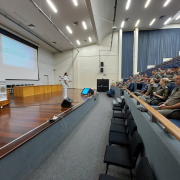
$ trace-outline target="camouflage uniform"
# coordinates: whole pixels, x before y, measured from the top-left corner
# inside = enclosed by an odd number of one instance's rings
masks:
[[[169,90],[167,86],[165,86],[161,87],[163,86],[159,86],[156,92],[158,94],[156,95],[163,96],[163,99],[166,101],[169,95]],[[147,103],[150,104],[151,101],[151,104],[156,105],[157,105],[162,102],[157,96],[153,96],[151,99],[149,95],[147,98],[143,97],[141,99]],[[156,100],[153,100],[154,99]]]
[[[171,94],[171,96],[169,96],[166,106],[170,106],[174,105],[178,103],[180,103],[180,86],[178,86],[175,88],[174,89]],[[152,107],[157,110],[159,110],[157,111],[163,115],[168,118],[170,113],[171,113],[172,110],[175,110],[173,109],[164,109],[160,110],[159,107]],[[173,117],[170,118],[174,119],[180,119],[180,113],[178,112],[176,113],[175,113]]]

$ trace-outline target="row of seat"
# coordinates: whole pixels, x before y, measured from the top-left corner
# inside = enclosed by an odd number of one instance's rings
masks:
[[[158,68],[162,68],[160,69],[165,70],[169,68],[173,68],[175,66],[179,66],[180,68],[180,56],[176,57],[175,56],[172,60],[164,62],[155,66],[154,68],[151,68],[139,73],[141,75],[147,74],[149,78],[152,74],[152,70],[157,70]]]
[[[111,124],[109,134],[109,144],[106,148],[104,158],[104,163],[106,163],[107,164],[106,169],[106,174],[102,174],[99,176],[99,180],[119,180],[119,178],[113,177],[109,175],[107,175],[109,165],[112,165],[124,168],[130,170],[131,178],[132,180],[132,174],[131,170],[135,168],[137,159],[138,159],[139,155],[143,150],[143,146],[144,146],[141,138],[137,130],[137,126],[130,111],[128,106],[126,104],[124,99],[122,99],[122,101],[118,103],[113,105],[113,111],[120,111],[117,113],[113,112],[113,119],[111,119]],[[136,180],[154,180],[154,177],[151,171],[151,170],[147,157],[143,157],[138,165],[137,169],[136,170]]]

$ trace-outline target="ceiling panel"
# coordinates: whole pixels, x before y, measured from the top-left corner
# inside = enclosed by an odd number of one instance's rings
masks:
[[[56,25],[68,38],[76,47],[79,47],[96,43],[90,19],[87,11],[86,4],[84,0],[78,0],[78,6],[74,6],[72,0],[52,0],[58,11],[57,13],[54,13],[48,4],[46,0],[33,0],[51,19]],[[50,43],[55,41],[57,44],[55,47],[62,51],[68,50],[74,48],[55,28],[37,9],[29,0],[0,0],[0,10],[22,24],[27,27],[27,25],[32,24],[36,26],[32,31]],[[9,22],[2,16],[0,16],[0,24],[1,24],[8,28],[15,31],[29,39],[33,39],[34,42],[44,47],[44,46],[53,53],[56,52],[53,48],[49,47],[43,42],[34,37],[14,24]],[[87,30],[84,30],[82,26],[82,21],[85,21],[87,25]],[[72,30],[73,34],[69,34],[66,29],[67,24]],[[79,26],[75,27],[71,24],[76,21],[79,21]],[[92,42],[89,42],[88,39],[89,35],[92,38]],[[78,39],[82,44],[79,46],[76,42]],[[83,40],[87,40],[87,42],[83,44]]]
[[[117,3],[116,18],[115,25],[117,26],[117,30],[120,29],[122,21],[126,18],[130,18],[128,22],[125,22],[125,24],[123,30],[126,31],[133,30],[135,29],[135,25],[137,20],[140,19],[139,29],[141,30],[150,29],[159,29],[163,27],[164,27],[164,22],[170,17],[174,17],[170,23],[170,24],[175,23],[180,23],[180,18],[177,22],[175,19],[179,13],[180,9],[180,1],[178,0],[174,0],[169,3],[170,4],[165,7],[163,7],[163,3],[164,4],[166,0],[152,0],[147,8],[144,8],[146,1],[147,0],[131,0],[130,8],[127,10],[125,9],[126,7],[127,0],[118,0]],[[92,10],[94,17],[95,22],[97,29],[98,38],[99,42],[101,42],[103,38],[111,32],[114,10],[115,0],[91,0]],[[156,19],[155,23],[151,26],[149,26],[150,22],[155,18]],[[158,18],[163,15],[165,15],[165,19],[160,19]],[[107,22],[110,21],[112,22]]]

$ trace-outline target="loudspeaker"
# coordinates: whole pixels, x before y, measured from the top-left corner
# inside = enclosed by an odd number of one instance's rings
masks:
[[[62,102],[61,107],[65,108],[70,107],[72,102],[73,102],[73,100],[69,98],[67,98]]]
[[[101,67],[105,66],[104,65],[104,62],[101,62]]]
[[[101,67],[100,72],[103,72],[103,68],[102,69]]]

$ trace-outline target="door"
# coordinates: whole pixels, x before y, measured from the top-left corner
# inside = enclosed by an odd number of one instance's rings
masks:
[[[44,75],[44,85],[49,85],[49,79],[48,75]]]
[[[100,92],[105,92],[109,90],[109,79],[97,79],[97,91]]]

